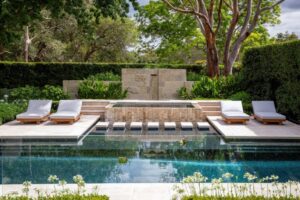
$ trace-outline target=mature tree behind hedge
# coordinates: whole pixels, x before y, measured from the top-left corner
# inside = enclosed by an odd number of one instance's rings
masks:
[[[263,100],[268,99],[274,100],[277,104],[279,112],[281,112],[287,115],[291,118],[300,121],[300,55],[300,40],[292,42],[279,44],[269,45],[262,47],[247,49],[243,58],[243,68],[242,73],[244,77],[244,84],[249,93],[253,95],[253,99]]]

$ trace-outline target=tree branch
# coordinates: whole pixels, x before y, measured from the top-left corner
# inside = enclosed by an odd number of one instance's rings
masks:
[[[219,1],[218,12],[218,22],[217,26],[215,30],[215,33],[216,35],[219,30],[222,20],[222,12],[221,7],[222,9],[223,0],[221,0]]]
[[[274,7],[280,4],[286,0],[279,0],[279,1],[270,6],[265,7],[261,9],[260,8],[260,13],[265,11],[273,9]]]
[[[198,11],[193,10],[184,8],[177,7],[175,6],[167,0],[163,0],[171,9],[176,11],[179,12],[187,14],[191,14],[195,15],[204,20],[204,22],[209,28],[212,33],[213,31],[211,25],[207,16],[207,12],[203,14]],[[201,8],[203,12],[203,6],[201,2],[203,0],[198,0],[199,6],[199,11]]]

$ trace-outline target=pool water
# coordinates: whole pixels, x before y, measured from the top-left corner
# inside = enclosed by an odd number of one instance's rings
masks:
[[[279,176],[279,181],[296,180],[300,180],[300,146],[294,145],[271,145],[259,143],[254,143],[250,145],[236,144],[232,145],[224,143],[218,135],[212,134],[200,134],[197,136],[178,136],[177,138],[159,135],[147,138],[136,135],[131,137],[127,136],[109,135],[90,135],[85,138],[81,144],[73,146],[69,145],[41,145],[11,146],[1,147],[1,172],[3,184],[9,184],[22,183],[27,180],[33,183],[46,183],[49,175],[57,175],[60,179],[64,179],[68,182],[72,182],[72,177],[78,174],[82,175],[87,183],[135,183],[180,182],[183,178],[196,172],[200,172],[209,179],[221,177],[224,173],[229,172],[236,176],[230,181],[235,182],[245,182],[243,175],[247,172],[254,174],[260,178],[274,174]],[[125,157],[129,159],[126,163],[121,163],[118,157]]]

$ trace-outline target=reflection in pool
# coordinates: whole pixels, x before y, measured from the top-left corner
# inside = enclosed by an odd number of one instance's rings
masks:
[[[29,146],[20,146],[2,147],[2,183],[21,183],[26,180],[30,180],[34,183],[46,183],[49,175],[53,174],[72,183],[72,177],[77,174],[81,174],[87,183],[118,183],[131,182],[135,183],[142,182],[150,183],[155,182],[177,182],[181,181],[183,177],[190,175],[198,171],[210,179],[219,177],[228,171],[238,177],[231,181],[244,182],[243,175],[247,172],[254,173],[259,177],[263,177],[275,174],[280,177],[280,181],[293,180],[300,180],[300,174],[299,170],[300,166],[300,148],[296,146],[265,146],[260,144],[259,146],[244,146],[223,144],[217,135],[208,134],[190,137],[188,136],[168,139],[168,136],[159,136],[148,138],[138,136],[132,137],[93,135],[86,137],[81,146],[39,146],[35,145]],[[124,164],[119,163],[118,157],[128,157],[128,162]]]

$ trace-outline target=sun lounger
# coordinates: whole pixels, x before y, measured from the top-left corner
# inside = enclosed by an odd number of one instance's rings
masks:
[[[57,112],[53,114],[50,115],[50,120],[55,123],[73,123],[79,120],[80,118],[80,114],[81,110],[82,102],[81,100],[60,100]]]
[[[221,104],[221,113],[223,118],[226,123],[245,123],[248,121],[250,117],[243,111],[242,102],[240,101],[222,101]]]
[[[276,109],[273,101],[252,101],[252,105],[255,119],[265,124],[270,123],[278,123],[282,124],[286,119],[287,118],[283,115],[276,112]]]
[[[16,119],[22,123],[38,123],[38,124],[44,121],[47,121],[51,110],[52,101],[50,100],[30,100],[29,103],[28,107],[26,112],[22,113],[17,115]]]

